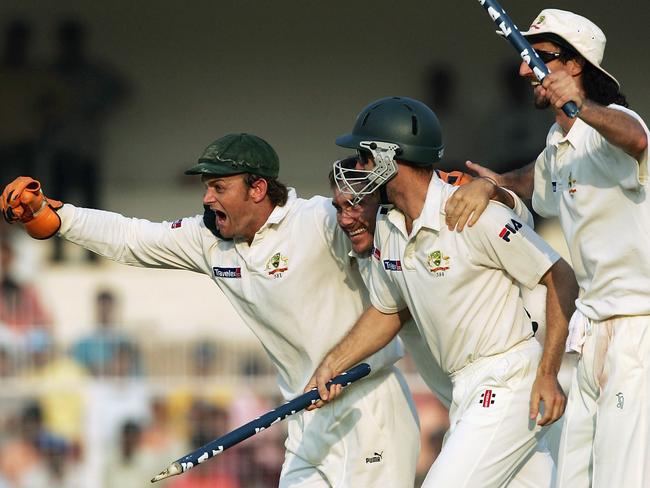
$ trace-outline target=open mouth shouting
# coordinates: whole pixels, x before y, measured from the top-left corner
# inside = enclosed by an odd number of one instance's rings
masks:
[[[216,223],[218,227],[220,227],[225,223],[227,219],[227,215],[223,211],[212,209],[215,213],[216,217]]]

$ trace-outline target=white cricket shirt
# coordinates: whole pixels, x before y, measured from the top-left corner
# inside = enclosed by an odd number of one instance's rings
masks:
[[[648,150],[638,161],[604,139],[600,133],[578,118],[565,136],[557,123],[552,126],[547,137],[547,145],[535,163],[533,206],[536,212],[545,217],[558,216],[563,230],[580,290],[576,306],[584,315],[593,320],[602,320],[619,315],[650,315],[650,201],[648,197]],[[650,140],[647,127],[635,112],[617,105],[609,105],[614,109],[623,111],[641,122]]]
[[[297,198],[292,188],[286,206],[275,208],[250,245],[241,240],[226,241],[217,238],[203,225],[202,215],[169,222],[154,223],[109,212],[79,208],[66,204],[58,212],[62,219],[61,236],[116,261],[134,266],[188,270],[208,274],[225,294],[264,347],[278,371],[280,389],[287,400],[300,394],[325,354],[341,340],[354,324],[367,305],[367,292],[359,273],[348,257],[350,246],[349,240],[336,224],[336,212],[329,199],[317,196],[307,200]],[[367,360],[375,371],[392,364],[402,355],[401,345],[395,340]]]
[[[411,319],[406,322],[402,327],[398,335],[399,339],[403,342],[406,349],[410,354],[418,372],[427,386],[448,409],[452,400],[452,387],[450,378],[441,368],[433,356],[426,341],[424,341],[419,331],[415,322]],[[367,287],[370,287],[372,261],[370,256],[361,256],[352,251],[349,255],[357,260],[360,272],[363,280]],[[380,209],[381,213],[386,209]]]
[[[377,218],[370,293],[372,304],[383,313],[393,313],[406,307],[410,310],[435,359],[447,373],[452,374],[476,359],[502,353],[532,337],[531,322],[523,307],[519,283],[531,290],[559,257],[524,221],[503,204],[491,202],[477,223],[461,232],[449,231],[444,221],[444,209],[446,201],[456,188],[442,182],[435,176],[431,179],[422,213],[414,222],[411,234],[407,235],[403,213],[396,209],[391,209],[384,218]]]

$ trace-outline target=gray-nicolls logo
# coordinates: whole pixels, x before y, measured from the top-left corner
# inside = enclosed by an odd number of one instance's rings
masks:
[[[622,410],[624,407],[624,396],[622,392],[618,392],[616,395],[617,399],[617,402],[616,407]]]
[[[369,457],[366,458],[365,461],[367,464],[370,463],[376,463],[381,461],[383,456],[383,451],[380,453],[375,452],[373,456]]]

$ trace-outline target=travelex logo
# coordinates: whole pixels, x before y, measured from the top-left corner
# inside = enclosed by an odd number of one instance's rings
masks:
[[[219,278],[236,278],[240,279],[242,277],[241,272],[241,267],[213,267],[213,271],[214,277]]]
[[[388,271],[402,271],[402,267],[401,262],[400,260],[383,260],[384,268]]]
[[[514,219],[510,219],[510,222],[505,224],[505,225],[500,232],[498,236],[507,242],[510,242],[510,235],[516,234],[519,229],[523,227],[523,225]]]

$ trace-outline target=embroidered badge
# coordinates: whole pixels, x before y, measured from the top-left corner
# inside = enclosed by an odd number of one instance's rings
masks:
[[[481,394],[479,402],[484,408],[488,408],[495,403],[496,394],[490,389],[487,389]]]
[[[568,191],[571,196],[577,191],[576,185],[576,181],[577,182],[575,178],[572,178],[572,174],[570,171],[568,178],[568,187],[569,187]]]
[[[510,234],[516,234],[517,232],[523,225],[514,219],[510,219],[510,222],[505,224],[505,225],[500,232],[498,236],[507,242],[510,242]]]
[[[175,221],[171,224],[171,229],[176,229],[181,227],[182,225],[182,219],[179,219]]]
[[[444,276],[446,271],[450,268],[450,257],[444,255],[442,251],[436,250],[428,254],[427,260],[427,264],[431,272],[436,276]]]
[[[275,278],[281,278],[284,272],[288,270],[288,258],[284,256],[279,252],[272,255],[266,263],[265,269],[269,275]]]

